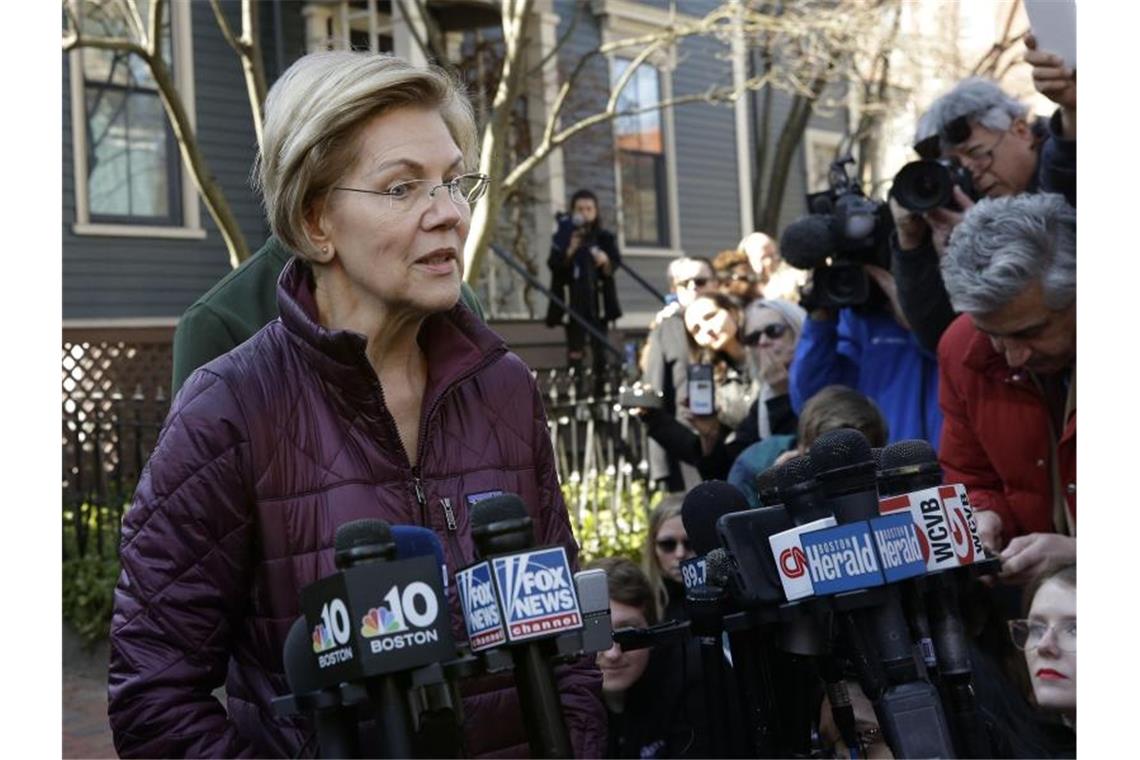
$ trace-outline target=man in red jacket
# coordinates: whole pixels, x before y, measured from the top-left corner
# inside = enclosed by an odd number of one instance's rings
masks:
[[[1053,564],[1076,561],[1076,214],[1059,194],[1029,194],[980,201],[954,232],[941,271],[954,308],[961,313],[939,343],[940,403],[944,417],[939,457],[948,482],[961,482],[968,487],[984,545],[1002,554],[1004,580],[1020,584]]]

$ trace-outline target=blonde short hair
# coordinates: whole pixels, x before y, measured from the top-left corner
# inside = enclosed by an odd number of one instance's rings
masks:
[[[304,226],[305,214],[313,200],[327,192],[356,160],[357,132],[368,120],[388,110],[404,106],[437,108],[470,169],[477,155],[476,127],[471,105],[461,86],[450,74],[435,66],[419,68],[393,55],[348,51],[328,51],[306,55],[295,62],[274,84],[266,97],[263,147],[254,166],[253,184],[261,192],[271,230],[284,245],[306,257],[311,248]]]

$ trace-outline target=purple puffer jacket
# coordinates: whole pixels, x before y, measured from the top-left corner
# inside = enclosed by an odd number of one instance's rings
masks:
[[[294,756],[312,733],[307,722],[275,717],[269,700],[288,691],[280,654],[289,628],[299,614],[299,589],[335,570],[332,546],[337,526],[363,516],[432,527],[442,539],[449,573],[475,559],[469,519],[469,498],[491,491],[516,492],[531,511],[537,543],[564,545],[576,567],[577,548],[556,478],[545,415],[536,386],[525,364],[463,306],[425,320],[419,339],[429,364],[417,456],[409,463],[359,334],[324,329],[317,322],[309,270],[295,260],[283,271],[277,292],[281,317],[241,345],[198,370],[178,393],[123,524],[122,573],[115,591],[109,681],[109,714],[116,747],[121,756]],[[463,684],[466,748],[472,756],[526,756],[527,746],[513,681],[501,676]],[[599,758],[605,748],[605,714],[600,697],[601,677],[592,661],[585,658],[556,672],[575,754]],[[465,640],[454,581],[448,591],[456,640]],[[226,709],[210,694],[225,683]],[[443,505],[449,502],[455,516],[450,529]]]

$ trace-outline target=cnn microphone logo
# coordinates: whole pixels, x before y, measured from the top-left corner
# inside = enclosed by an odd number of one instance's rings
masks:
[[[801,548],[797,546],[793,546],[782,551],[779,557],[780,567],[783,574],[790,578],[797,578],[801,577],[805,574],[807,567],[807,562],[806,557]]]

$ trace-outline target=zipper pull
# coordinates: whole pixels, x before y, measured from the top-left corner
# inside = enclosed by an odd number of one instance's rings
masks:
[[[426,499],[423,491],[421,482],[418,477],[414,476],[413,481],[414,489],[419,506],[422,508],[426,507]]]
[[[445,515],[448,530],[453,532],[457,531],[457,520],[449,498],[445,497],[441,497],[441,500]]]

